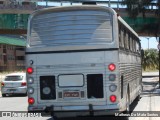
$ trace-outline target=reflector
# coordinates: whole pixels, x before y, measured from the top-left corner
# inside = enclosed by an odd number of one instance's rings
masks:
[[[4,86],[4,83],[2,81],[1,86]]]

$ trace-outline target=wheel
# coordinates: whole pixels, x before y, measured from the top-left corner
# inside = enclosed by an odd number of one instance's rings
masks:
[[[55,116],[54,115],[54,114],[51,110],[51,114],[52,120],[57,120],[59,119]]]
[[[143,90],[143,86],[141,84],[138,95],[136,98],[136,101],[139,101],[141,98],[141,94]]]
[[[57,120],[59,119],[55,116],[52,116],[52,118],[53,120]]]
[[[6,97],[6,94],[2,94],[2,97]]]
[[[141,96],[139,94],[136,99],[137,103],[141,98]]]

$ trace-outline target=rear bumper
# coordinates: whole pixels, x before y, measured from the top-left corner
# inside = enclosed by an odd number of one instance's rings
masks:
[[[30,106],[28,107],[28,111],[33,112],[31,111],[36,112],[52,112],[54,116],[58,117],[59,118],[64,117],[68,117],[85,116],[93,116],[110,115],[115,115],[115,113],[120,113],[119,108],[118,110],[117,105],[112,105],[112,109],[111,106],[94,106],[90,105],[88,106],[58,106],[60,107],[56,106],[45,106],[47,107],[42,106],[36,107]]]
[[[27,88],[25,87],[20,87],[16,88],[2,88],[1,90],[2,94],[26,94],[27,92]]]

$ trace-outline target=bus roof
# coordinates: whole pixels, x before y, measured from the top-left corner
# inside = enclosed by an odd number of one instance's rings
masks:
[[[124,21],[119,15],[118,17],[119,21],[127,27],[135,36],[139,38],[137,33]]]
[[[35,16],[40,14],[52,12],[63,11],[78,10],[106,10],[115,15],[116,14],[117,14],[114,9],[113,9],[109,7],[102,6],[96,5],[74,5],[76,6],[72,5],[74,6],[67,6],[53,7],[46,8],[38,10],[37,10],[31,14],[31,16]]]

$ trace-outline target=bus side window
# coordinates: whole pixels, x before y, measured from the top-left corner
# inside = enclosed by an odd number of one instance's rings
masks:
[[[124,48],[124,31],[122,26],[121,29],[120,33],[121,41],[121,47]]]
[[[136,50],[135,39],[133,36],[132,42],[133,52],[137,51]]]
[[[132,42],[131,33],[128,33],[128,46],[130,51],[132,51]]]
[[[129,33],[130,32],[126,31],[126,49],[130,50],[129,49]]]
[[[122,47],[122,43],[121,34],[121,26],[119,24],[119,47]]]
[[[139,53],[140,51],[140,49],[138,41],[136,41],[136,52]]]
[[[130,50],[133,51],[133,45],[132,47],[133,41],[132,40],[132,36],[130,34],[130,40],[129,38],[130,42]]]
[[[128,39],[128,34],[127,30],[124,30],[124,43],[125,47],[124,45],[125,49],[129,49],[129,45],[128,42],[129,44]]]
[[[125,29],[123,34],[124,46],[125,50],[127,48],[127,44],[126,35],[126,31]]]

